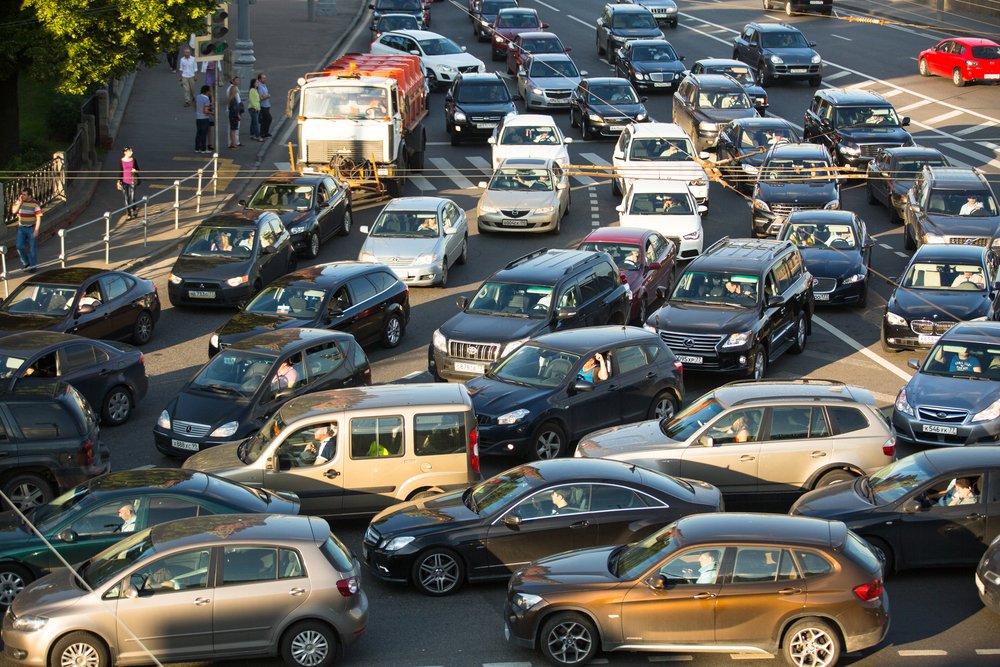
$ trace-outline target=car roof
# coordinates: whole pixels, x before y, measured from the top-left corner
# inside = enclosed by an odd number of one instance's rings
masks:
[[[581,242],[593,242],[597,241],[606,242],[631,242],[640,243],[650,234],[655,232],[647,228],[633,227],[612,227],[606,226],[596,228],[585,237]]]
[[[708,248],[688,265],[687,270],[724,270],[748,273],[759,273],[769,267],[771,262],[787,248],[794,247],[790,241],[780,241],[776,239],[731,239],[724,237]]]
[[[975,168],[959,167],[939,167],[925,166],[924,169],[933,185],[937,187],[944,186],[955,185],[961,187],[974,184],[988,187],[988,183],[982,173],[982,172]]]
[[[99,275],[110,272],[108,269],[93,267],[75,267],[73,268],[60,268],[48,270],[31,276],[25,282],[31,284],[45,283],[69,285],[77,285],[82,283],[87,280]]]
[[[313,185],[332,178],[329,174],[321,173],[280,172],[279,172],[277,172],[264,179],[258,189],[264,185],[277,184],[290,184]],[[408,14],[403,14],[402,16],[412,17],[414,15]]]
[[[382,269],[391,274],[391,270],[383,265],[365,262],[347,260],[316,265],[300,269],[285,275],[269,284],[269,286],[282,286],[293,285],[304,286],[315,285],[325,287],[335,286],[357,275],[363,275],[377,269]]]
[[[549,333],[533,338],[531,342],[568,352],[582,355],[614,345],[626,342],[661,341],[658,335],[637,327],[618,325],[606,325],[571,329]]]
[[[899,157],[912,157],[916,158],[923,157],[944,157],[942,152],[935,148],[926,146],[916,145],[911,146],[896,146],[884,148],[880,150],[890,156]]]
[[[963,44],[967,46],[1000,46],[998,43],[989,39],[969,37],[953,37],[943,41],[955,41]]]
[[[619,77],[589,77],[582,80],[588,83],[588,85],[625,85],[631,87],[631,83],[627,79]]]
[[[537,54],[529,53],[525,55],[532,60],[537,60],[543,62],[573,62],[575,66],[575,63],[569,53],[561,52],[559,53],[539,53]],[[565,77],[565,75],[554,73],[553,76]]]
[[[233,542],[287,543],[291,541],[316,544],[322,543],[329,535],[329,526],[320,519],[311,516],[266,514],[233,514],[204,516],[176,520],[153,526],[150,530],[150,536],[157,551],[200,545],[208,546]]]
[[[640,39],[631,39],[626,43],[633,47],[638,46],[672,46],[668,40],[661,38],[644,38]]]
[[[688,76],[693,82],[697,82],[702,88],[720,89],[743,90],[742,85],[727,74],[707,73],[693,74]]]
[[[629,187],[630,191],[635,192],[672,193],[686,193],[690,191],[688,184],[684,181],[676,180],[640,179],[632,182]]]
[[[528,126],[532,127],[540,125],[549,126],[556,126],[557,124],[552,115],[538,114],[519,114],[504,120],[504,127],[524,126]]]
[[[642,12],[649,13],[649,9],[641,5],[633,4],[610,4],[608,5],[613,12],[636,13]]]
[[[489,80],[490,81],[499,81],[500,83],[504,83],[498,72],[462,72],[457,76],[464,82],[473,82]]]
[[[634,123],[629,127],[634,137],[685,138],[690,139],[689,135],[678,125],[674,123],[656,122],[649,122],[645,123]]]
[[[880,105],[893,106],[890,102],[880,94],[872,91],[857,89],[831,88],[833,89],[820,90],[816,92],[816,96],[822,97],[827,99],[834,104],[846,106],[861,105],[869,106],[874,105]]]
[[[199,471],[177,468],[146,468],[111,472],[94,478],[84,483],[90,493],[110,493],[119,492],[130,495],[160,492],[177,492],[190,493],[203,496],[210,486],[228,485],[232,482]]]
[[[418,40],[439,38],[451,40],[444,35],[431,31],[412,29],[400,29],[398,30],[390,31],[383,34],[400,34],[412,37]]]
[[[296,350],[325,341],[344,340],[354,340],[352,335],[339,331],[310,328],[283,328],[255,335],[232,344],[225,351],[246,351],[269,356],[278,357]]]
[[[675,531],[682,546],[704,543],[783,543],[819,547],[839,547],[846,537],[846,526],[842,522],[808,517],[776,514],[723,512],[689,515],[678,520]]]
[[[768,151],[768,156],[779,156],[783,158],[792,157],[821,157],[829,161],[831,159],[828,151],[823,145],[814,143],[803,142],[799,143],[783,142],[779,142],[772,146]]]
[[[500,10],[500,13],[509,15],[513,14],[532,15],[537,15],[537,11],[533,8],[521,7],[508,7]]]
[[[639,483],[644,483],[643,472],[646,476],[646,482],[652,476],[648,469],[628,463],[609,459],[597,458],[562,458],[558,459],[540,460],[525,465],[535,470],[535,475],[549,482],[576,481],[633,481]]]
[[[748,402],[768,402],[778,399],[805,400],[827,400],[846,401],[876,405],[875,397],[869,390],[833,380],[802,378],[804,379],[749,381],[742,380],[731,382],[718,388],[714,392],[716,400],[727,407]]]
[[[529,254],[513,260],[493,274],[487,281],[510,282],[531,282],[554,285],[567,275],[571,275],[576,268],[587,265],[605,255],[594,251],[581,251],[570,249],[553,249],[541,248]]]
[[[945,448],[924,450],[914,456],[922,457],[941,473],[948,473],[971,467],[990,466],[1000,466],[1000,448],[994,447],[947,447]]]
[[[404,407],[417,407],[443,405],[470,404],[466,388],[463,384],[447,383],[420,383],[416,384],[385,384],[319,391],[295,398],[284,404],[278,411],[286,424],[343,410],[365,410]]]
[[[947,262],[954,261],[964,261],[975,260],[980,261],[990,250],[985,247],[975,245],[934,243],[936,244],[923,244],[917,249],[910,260],[911,264],[918,261],[926,262],[943,261]]]
[[[410,197],[399,197],[391,200],[384,206],[383,211],[401,210],[410,211],[436,211],[444,203],[451,200],[442,197],[422,196],[414,196]]]
[[[556,33],[549,31],[526,31],[518,34],[518,36],[523,41],[537,39],[550,39],[555,38],[561,40]]]
[[[246,210],[227,211],[208,217],[199,224],[199,227],[219,226],[232,227],[244,227],[256,229],[260,218],[265,215],[276,215],[271,212],[252,209],[244,209]]]
[[[740,118],[731,121],[731,125],[740,127],[757,129],[762,128],[787,127],[797,131],[796,127],[786,119],[778,117],[765,117],[759,116],[755,117]]]
[[[746,25],[748,26],[752,26],[759,32],[800,32],[796,27],[783,23],[770,23],[752,22]]]
[[[704,67],[738,66],[746,68],[748,65],[740,60],[724,58],[710,58],[698,59],[694,64],[700,64]]]
[[[511,168],[509,169],[523,168],[540,169],[556,167],[556,162],[550,158],[539,158],[511,157],[503,160],[498,169]]]
[[[100,342],[87,338],[72,334],[49,331],[29,331],[13,333],[0,337],[0,349],[7,352],[14,351],[36,351],[52,346],[77,341]]]
[[[940,342],[949,342],[957,340],[968,342],[974,342],[988,344],[995,344],[1000,338],[1000,322],[959,322],[943,335]]]

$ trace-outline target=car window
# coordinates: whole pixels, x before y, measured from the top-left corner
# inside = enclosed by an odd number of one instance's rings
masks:
[[[617,365],[617,373],[621,374],[643,368],[647,365],[647,360],[641,345],[622,347],[614,352],[613,357]]]
[[[30,440],[37,440],[57,438],[74,438],[79,436],[79,428],[76,422],[60,403],[53,402],[44,404],[18,404],[11,412],[25,439]]]
[[[374,285],[363,276],[359,276],[352,279],[347,283],[353,296],[353,304],[359,304],[371,298],[377,294]]]
[[[864,429],[868,427],[869,423],[866,417],[856,408],[836,406],[838,407],[828,407],[827,410],[834,433],[843,434],[848,433]]]
[[[769,547],[763,548],[757,547],[742,547],[737,549],[731,580],[732,584],[747,583],[758,583],[778,581],[779,567],[783,549]]]
[[[578,513],[590,511],[590,504],[591,484],[570,484],[544,490],[534,494],[517,505],[513,513],[525,520],[544,518],[552,516]]]
[[[207,588],[210,554],[210,549],[196,549],[170,555],[154,561],[133,572],[129,578],[129,584],[139,591],[140,596],[168,594],[180,590],[198,590]]]
[[[156,525],[178,519],[194,517],[213,513],[205,510],[196,503],[185,498],[166,496],[159,496],[149,499],[147,514],[147,525]]]
[[[376,271],[365,276],[372,284],[375,288],[377,293],[380,293],[392,287],[398,280],[395,276],[389,274],[384,271]]]
[[[812,409],[810,428],[810,438],[827,437],[831,434],[823,410],[817,407]]]
[[[984,474],[967,473],[955,477],[939,480],[930,486],[919,498],[923,506],[935,511],[941,511],[951,507],[980,504],[983,500],[982,495]]]
[[[404,452],[403,441],[403,418],[399,416],[389,416],[385,417],[361,418],[351,419],[351,459],[360,459],[402,456]]]
[[[269,224],[265,221],[260,226],[261,239],[262,247],[265,247],[269,245],[274,245],[277,241],[277,236]]]
[[[308,348],[305,353],[305,359],[306,365],[310,378],[314,378],[325,375],[333,371],[343,363],[345,356],[343,352],[336,342],[330,342],[325,344]]]
[[[590,512],[610,511],[646,507],[652,505],[661,505],[649,497],[645,498],[633,490],[624,487],[607,484],[594,484],[591,489],[590,506]]]
[[[795,556],[802,574],[806,578],[826,575],[834,572],[834,565],[824,556],[812,551],[802,550],[795,550]]]
[[[790,406],[771,408],[770,440],[808,439],[811,420],[812,407]]]
[[[224,550],[222,570],[222,585],[227,585],[278,580],[278,549],[274,547],[240,546],[226,546]]]
[[[660,567],[659,574],[666,585],[700,584],[701,585],[717,583],[719,568],[724,551],[724,547],[711,547],[690,550],[673,557]]]
[[[145,524],[139,525],[136,519],[136,510],[138,506],[138,498],[117,498],[113,500],[98,504],[78,516],[67,528],[82,536],[100,535],[121,532],[125,533],[134,532],[145,527]],[[126,517],[132,517],[132,522],[126,523]]]
[[[758,441],[764,412],[764,408],[749,408],[731,411],[717,419],[702,435],[712,437],[714,445],[739,444]]]
[[[60,370],[62,375],[73,373],[108,361],[111,357],[106,351],[93,344],[81,343],[67,346],[61,350]]]
[[[354,341],[351,346],[352,363],[356,369],[363,369],[369,367],[369,361],[362,347]]]
[[[296,468],[322,465],[334,459],[336,455],[338,428],[335,420],[299,429],[286,437],[275,451],[279,469],[283,471]]]
[[[579,282],[579,286],[580,304],[586,304],[601,295],[602,292],[600,286],[596,273],[592,272],[584,276]]]
[[[106,297],[109,301],[124,295],[129,290],[130,286],[125,277],[118,274],[111,274],[100,277],[99,281]]]
[[[467,441],[464,411],[455,413],[437,413],[416,415],[413,422],[414,448],[417,456],[426,456],[464,453],[467,448]]]

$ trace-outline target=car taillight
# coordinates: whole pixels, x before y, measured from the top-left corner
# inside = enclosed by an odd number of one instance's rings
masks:
[[[882,448],[884,455],[889,457],[893,457],[895,453],[896,440],[894,435],[892,435],[883,444]]]
[[[882,583],[880,579],[875,579],[858,586],[853,589],[853,591],[862,601],[869,602],[877,599],[881,596],[883,589]]]
[[[626,275],[624,272],[620,272],[620,278],[621,284],[626,285],[628,284],[628,280]]]
[[[680,361],[675,359],[673,363],[678,372],[682,374],[683,374],[684,367],[683,369],[683,363]]]
[[[358,593],[360,586],[358,578],[359,577],[353,576],[346,579],[338,580],[336,584],[338,590],[342,596],[349,597]]]
[[[140,352],[139,363],[140,365],[144,365],[144,354]]]
[[[88,466],[92,464],[94,459],[94,454],[91,442],[87,439],[82,445],[79,453],[80,463],[83,466]]]
[[[471,466],[476,473],[480,473],[480,465],[478,447],[478,429],[474,427],[470,434],[468,443],[470,462]]]

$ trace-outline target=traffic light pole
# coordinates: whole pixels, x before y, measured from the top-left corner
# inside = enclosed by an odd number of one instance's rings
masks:
[[[241,97],[246,100],[250,83],[255,74],[255,64],[256,60],[253,50],[253,42],[250,36],[250,8],[251,0],[237,0],[237,37],[233,54],[233,74],[240,77],[241,85]]]

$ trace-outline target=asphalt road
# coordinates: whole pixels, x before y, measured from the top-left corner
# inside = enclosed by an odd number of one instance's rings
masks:
[[[901,114],[911,115],[917,142],[940,147],[953,161],[982,167],[996,183],[1000,178],[1000,109],[997,86],[954,87],[946,78],[922,79],[916,72],[915,55],[939,37],[925,29],[874,26],[805,15],[788,19],[816,43],[826,62],[825,81],[837,86],[860,86],[887,94]],[[502,636],[503,585],[470,586],[448,599],[425,598],[408,589],[384,585],[368,577],[364,585],[371,601],[370,631],[347,653],[346,663],[385,666],[542,665],[537,655],[506,646]],[[864,190],[853,184],[842,195],[845,207],[862,215],[877,241],[873,259],[874,276],[866,309],[820,309],[805,354],[781,358],[770,369],[771,377],[824,377],[866,386],[887,406],[910,374],[904,355],[885,356],[878,347],[878,323],[889,289],[877,276],[897,276],[906,263],[900,228],[889,224],[886,210],[866,204]],[[1000,651],[1000,618],[984,610],[975,593],[971,570],[905,573],[889,580],[893,624],[887,641],[878,649],[844,661],[856,665],[919,664],[926,665],[995,664]],[[561,236],[497,235],[471,238],[469,263],[451,269],[448,288],[411,289],[412,318],[402,344],[395,350],[369,349],[376,383],[426,378],[426,347],[435,328],[456,311],[455,298],[472,292],[497,267],[540,246],[570,246],[595,227],[615,223],[617,202],[607,181],[589,185],[574,178],[573,209],[563,222]],[[145,350],[151,389],[127,426],[102,431],[117,470],[139,465],[177,465],[154,450],[151,431],[157,415],[185,381],[206,361],[208,336],[231,316],[231,311],[173,310],[167,303],[154,338]],[[474,219],[477,191],[467,186],[483,178],[490,154],[486,144],[450,147],[443,125],[443,93],[434,93],[430,102],[428,166],[453,172],[430,172],[408,186],[407,194],[435,193],[455,199]],[[715,0],[683,4],[679,27],[666,35],[689,64],[702,57],[730,57],[732,36],[749,20],[779,20],[779,14],[764,14],[756,1]],[[594,77],[614,72],[594,49],[594,24],[604,0],[522,0],[522,6],[534,7],[572,50],[578,66]],[[712,210],[705,223],[706,245],[723,236],[749,236],[750,211],[741,197],[714,183],[711,192]],[[432,28],[467,46],[491,68],[505,69],[489,60],[489,45],[475,42],[463,1],[434,3]],[[814,91],[804,83],[771,87],[769,112],[799,124]],[[581,141],[565,115],[558,115],[561,128],[576,140],[570,149],[574,164],[600,164],[610,162],[611,141]],[[703,665],[731,662],[731,656],[610,654],[607,664],[628,665],[677,660]],[[363,238],[358,232],[326,243],[317,262],[355,259]],[[689,400],[729,379],[689,373],[686,379]],[[365,522],[335,523],[335,531],[358,551]],[[670,97],[653,94],[647,104],[655,120],[671,120]],[[164,295],[172,258],[143,270]],[[356,211],[355,226],[371,223],[378,208]],[[349,50],[368,51],[367,30],[356,37]],[[513,461],[486,461],[486,474],[493,474]]]

